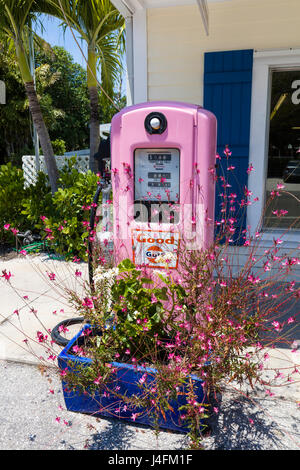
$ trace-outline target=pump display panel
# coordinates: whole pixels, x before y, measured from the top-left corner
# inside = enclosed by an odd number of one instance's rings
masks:
[[[135,201],[169,201],[176,202],[179,200],[180,182],[180,153],[178,149],[136,149],[134,161],[135,165]]]

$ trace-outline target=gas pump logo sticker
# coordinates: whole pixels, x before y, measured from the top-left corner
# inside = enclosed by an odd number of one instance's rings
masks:
[[[178,258],[177,252],[179,245],[179,234],[167,232],[149,230],[135,229],[133,231],[132,243],[133,251],[133,262],[137,265],[144,265],[155,268],[159,267],[163,268],[166,267],[160,257],[165,255],[168,259],[168,254],[172,254],[168,261],[168,266],[171,268],[177,268]]]
[[[157,246],[156,245],[152,245],[154,246],[149,247],[146,252],[146,257],[150,263],[157,263],[156,258],[163,254],[163,250]]]

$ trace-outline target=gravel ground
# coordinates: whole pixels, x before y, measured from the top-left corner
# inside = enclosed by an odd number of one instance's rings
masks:
[[[0,390],[1,418],[0,423],[0,450],[79,450],[83,449],[98,450],[182,450],[188,448],[188,439],[184,434],[161,432],[157,438],[151,429],[124,423],[113,419],[103,419],[66,411],[59,379],[48,372],[43,374],[34,366],[1,361],[0,366],[1,385]],[[203,439],[204,449],[212,450],[300,450],[300,431],[299,412],[295,401],[281,397],[266,397],[258,391],[254,399],[243,397],[239,394],[228,391],[222,395],[222,402],[218,404],[220,411],[211,422],[211,432]]]

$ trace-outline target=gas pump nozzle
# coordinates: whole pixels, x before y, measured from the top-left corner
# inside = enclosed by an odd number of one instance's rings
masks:
[[[109,232],[111,229],[111,221],[109,215],[109,209],[108,202],[110,199],[111,188],[111,184],[107,183],[102,189],[102,222],[103,232]]]

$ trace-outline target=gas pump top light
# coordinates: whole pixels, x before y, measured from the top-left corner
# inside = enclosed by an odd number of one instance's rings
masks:
[[[150,121],[150,125],[152,128],[153,129],[158,130],[160,128],[161,124],[161,122],[159,118],[155,117],[153,117]]]
[[[150,134],[161,134],[166,130],[167,126],[167,122],[166,118],[162,113],[156,112],[152,112],[146,116],[145,123],[144,123],[146,131]]]

